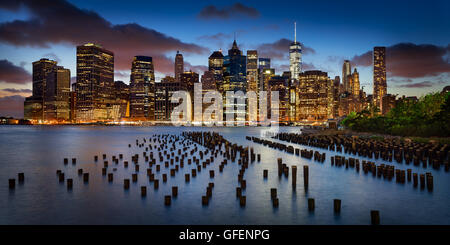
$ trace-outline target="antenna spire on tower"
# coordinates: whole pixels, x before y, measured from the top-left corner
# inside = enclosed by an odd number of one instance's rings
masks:
[[[294,22],[294,34],[295,32],[294,37],[295,35],[294,43],[296,43],[296,35],[297,37],[296,30],[296,22]]]

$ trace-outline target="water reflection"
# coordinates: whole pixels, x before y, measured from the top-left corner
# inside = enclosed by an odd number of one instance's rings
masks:
[[[325,150],[328,159],[322,164],[246,141],[245,136],[260,137],[261,128],[246,128],[150,127],[146,128],[130,127],[0,126],[0,189],[0,206],[0,224],[370,224],[370,209],[380,210],[382,224],[450,224],[450,190],[446,187],[450,185],[448,173],[412,166],[396,164],[396,168],[404,169],[411,168],[416,172],[432,171],[435,177],[434,192],[416,189],[409,184],[402,185],[349,169],[330,167],[329,156],[337,154]],[[247,198],[245,208],[240,207],[235,191],[238,184],[236,176],[241,167],[236,163],[229,163],[221,174],[217,167],[223,158],[217,157],[216,162],[186,183],[184,177],[192,167],[181,168],[174,179],[168,175],[167,183],[162,182],[161,174],[166,171],[163,165],[158,176],[160,180],[159,188],[155,190],[147,178],[143,164],[136,183],[130,181],[130,190],[123,190],[123,179],[130,178],[135,169],[130,161],[132,154],[142,154],[143,149],[134,146],[136,139],[148,138],[153,134],[177,134],[194,130],[216,131],[232,142],[243,145],[251,145],[257,154],[261,154],[261,163],[252,163],[244,174],[248,184],[245,193]],[[298,165],[296,188],[292,188],[291,177],[277,178],[277,160],[280,156],[288,166]],[[115,168],[113,181],[109,182],[101,171],[103,167],[102,154],[107,154],[108,159],[122,152],[123,158],[118,165],[110,162],[110,168]],[[214,190],[208,206],[202,206],[201,199],[210,180],[208,170],[215,169]],[[10,190],[6,184],[9,178],[16,177],[18,172],[25,172],[25,183],[17,185],[15,190]],[[60,184],[55,174],[57,169],[61,169],[67,178],[73,178],[73,189],[69,191],[64,183]],[[173,198],[170,206],[164,206],[164,195],[170,195],[173,185],[178,186],[178,198]],[[279,208],[273,208],[269,188],[278,188]],[[309,188],[303,188],[302,165],[309,165]],[[333,200],[337,198],[342,200],[341,211],[337,216],[333,211]],[[77,171],[80,167],[89,175],[89,183],[85,183]],[[315,212],[308,212],[308,198],[315,198]],[[76,165],[63,165],[63,158],[76,158]],[[147,197],[141,198],[140,186],[147,186]],[[298,132],[297,128],[280,128],[288,132]],[[268,178],[264,179],[262,175],[264,169],[269,169]],[[131,165],[125,169],[123,161],[129,161]],[[96,154],[100,157],[98,162],[93,161]],[[308,147],[293,145],[298,148],[313,149]]]

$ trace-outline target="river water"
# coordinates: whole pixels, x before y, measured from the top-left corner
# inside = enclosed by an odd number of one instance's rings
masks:
[[[367,175],[363,171],[357,172],[353,169],[338,168],[330,165],[330,155],[344,154],[315,149],[327,153],[327,160],[323,163],[316,162],[247,141],[244,136],[261,136],[261,128],[247,127],[231,128],[159,127],[43,126],[0,126],[0,224],[302,224],[338,225],[343,224],[370,224],[370,210],[379,210],[381,224],[450,224],[450,173],[441,170],[425,169],[411,165],[392,163],[399,169],[412,168],[415,173],[431,172],[434,177],[434,188],[432,192],[413,187],[411,182],[401,184]],[[242,208],[236,198],[237,176],[240,166],[236,163],[229,163],[220,174],[219,165],[223,158],[219,157],[207,168],[216,171],[215,179],[210,179],[208,171],[203,171],[186,183],[183,176],[193,168],[185,166],[175,177],[170,177],[163,184],[159,175],[167,170],[163,168],[156,178],[160,178],[160,188],[154,191],[146,176],[145,164],[140,162],[141,168],[137,183],[131,183],[129,191],[123,189],[123,179],[130,178],[134,170],[130,157],[135,154],[142,154],[143,149],[135,146],[136,139],[148,138],[155,134],[180,134],[184,131],[196,131],[200,130],[216,131],[233,143],[253,147],[256,154],[261,154],[261,162],[251,164],[245,173],[247,204]],[[293,190],[290,177],[277,178],[277,160],[280,156],[287,165],[298,165],[297,187]],[[103,165],[102,154],[107,154],[110,166],[108,172],[114,173],[114,180],[111,184],[101,172]],[[73,191],[68,191],[64,183],[59,183],[56,174],[58,168],[65,173],[65,178],[74,178]],[[208,206],[202,206],[201,199],[209,182],[215,182],[213,194]],[[8,179],[16,178],[19,172],[25,172],[25,180],[23,184],[16,183],[15,190],[8,189]],[[164,195],[170,195],[173,185],[178,186],[178,197],[172,200],[171,206],[164,206]],[[302,165],[309,165],[309,187],[307,191],[303,188]],[[279,207],[274,210],[270,196],[270,188],[278,188]],[[89,184],[84,183],[77,173],[79,167],[90,174]],[[336,216],[333,211],[333,202],[336,198],[342,200],[341,213]],[[121,152],[125,158],[117,165],[111,163],[111,155],[118,156]],[[315,212],[308,212],[307,198],[315,198]],[[298,127],[281,127],[282,132],[300,132]],[[143,199],[140,194],[140,186],[147,186],[147,196]],[[269,179],[263,179],[263,169],[269,169]],[[130,167],[124,168],[122,163],[126,160],[130,162]],[[73,157],[77,157],[77,165],[70,164]],[[69,164],[63,165],[63,158],[69,158]],[[94,163],[94,155],[99,155],[99,162]],[[302,149],[310,147],[294,145],[294,147]],[[157,151],[153,149],[158,162]],[[384,162],[377,159],[376,164]]]

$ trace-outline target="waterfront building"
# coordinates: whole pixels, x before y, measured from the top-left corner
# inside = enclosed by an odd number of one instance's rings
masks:
[[[112,113],[113,108],[111,106],[114,99],[113,97],[114,75],[114,53],[103,48],[99,45],[89,43],[77,47],[77,79],[75,91],[77,95],[76,104],[76,113],[77,121],[82,122],[96,121],[113,120]]]
[[[373,54],[373,101],[374,105],[378,107],[383,112],[382,103],[382,98],[387,94],[386,71],[386,47],[374,47]]]
[[[151,121],[155,120],[154,112],[155,104],[155,80],[153,60],[152,57],[144,56],[135,56],[132,63],[130,81],[130,115],[132,119],[137,120],[147,120]]]
[[[61,66],[55,66],[52,70],[48,75],[44,95],[44,121],[54,122],[58,121],[61,122],[65,122],[70,120],[70,84],[71,76],[70,70],[65,68]]]
[[[329,78],[326,72],[314,70],[315,71],[308,71],[304,72],[299,75],[299,83],[297,89],[297,112],[296,119],[300,122],[324,122],[333,117],[333,85],[334,81]]]
[[[185,90],[185,87],[178,81],[176,81],[174,77],[167,76],[160,81],[162,82],[155,83],[156,90],[155,97],[155,121],[163,121],[170,122],[172,112],[175,107],[179,105],[179,103],[172,103],[171,100],[173,93],[181,90]]]

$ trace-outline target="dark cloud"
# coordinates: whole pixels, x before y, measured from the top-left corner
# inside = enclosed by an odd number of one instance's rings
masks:
[[[59,63],[62,61],[60,59],[56,54],[52,53],[47,53],[41,56],[55,61]]]
[[[437,75],[450,72],[450,64],[449,60],[450,54],[450,44],[446,47],[427,44],[418,45],[410,43],[400,43],[386,48],[386,63],[388,75],[393,77],[418,78]],[[354,64],[358,66],[372,66],[372,51],[369,51],[361,55],[354,56],[351,61]]]
[[[208,68],[207,66],[199,65],[193,65],[187,62],[185,62],[184,67],[185,65],[185,70],[188,71],[193,71],[197,73],[201,76],[204,72],[208,70]]]
[[[202,41],[207,41],[222,42],[222,41],[231,39],[233,36],[230,34],[220,33],[216,33],[218,34],[208,35],[204,35],[197,38],[197,40]]]
[[[5,8],[13,10],[17,10],[21,5],[25,6],[31,14],[31,18],[27,20],[18,20],[0,23],[0,41],[17,46],[26,46],[49,47],[50,44],[65,43],[73,45],[78,45],[90,42],[101,44],[105,48],[115,52],[115,68],[121,70],[129,70],[133,56],[138,55],[146,55],[156,57],[155,62],[161,61],[160,58],[165,56],[167,52],[179,50],[188,53],[202,54],[208,50],[195,44],[186,43],[152,29],[147,28],[135,23],[115,25],[102,17],[95,12],[78,8],[74,5],[64,0],[20,0],[13,3],[5,1],[0,2],[0,8]],[[155,65],[156,69],[162,68],[162,73],[167,67]]]
[[[257,49],[260,57],[267,57],[273,59],[286,59],[289,55],[289,48],[291,44],[294,41],[283,38],[272,43],[265,43],[257,46],[256,50]],[[309,47],[307,47],[302,44],[301,43],[302,49],[302,54],[304,55],[311,54],[315,54],[315,50]]]
[[[419,82],[406,84],[400,85],[396,87],[405,88],[420,88],[433,87],[434,83],[430,81],[422,81],[424,82]]]
[[[302,64],[302,69],[303,71],[312,70],[321,70],[315,66],[315,65],[311,63],[305,63],[307,62],[303,63]]]
[[[12,96],[0,97],[0,116],[12,117],[19,118],[23,118],[23,111],[24,97],[17,95]]]
[[[25,84],[31,82],[31,77],[30,73],[23,68],[19,66],[17,66],[7,60],[0,60],[0,82],[8,83],[21,84]]]
[[[30,89],[21,89],[9,88],[5,88],[0,90],[11,93],[32,93],[32,90]]]
[[[206,19],[211,19],[215,18],[220,19],[227,19],[239,17],[244,17],[257,18],[261,16],[260,12],[256,9],[255,8],[246,6],[240,3],[235,3],[234,5],[225,7],[221,9],[220,9],[213,5],[209,5],[203,8],[198,15],[199,18]]]

